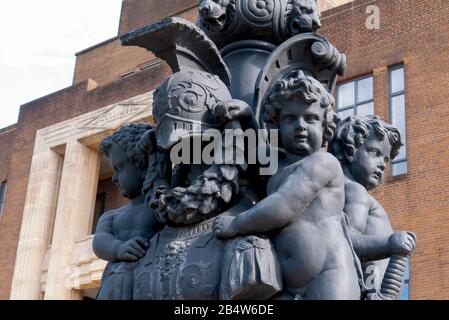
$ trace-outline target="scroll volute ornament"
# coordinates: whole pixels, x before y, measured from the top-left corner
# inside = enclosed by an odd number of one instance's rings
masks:
[[[199,16],[196,24],[221,48],[233,42],[247,39],[266,41],[275,45],[279,44],[295,35],[306,32],[315,32],[321,27],[320,14],[317,5],[316,0],[202,0],[199,4]]]

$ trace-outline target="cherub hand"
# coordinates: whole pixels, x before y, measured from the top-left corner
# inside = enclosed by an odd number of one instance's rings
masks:
[[[228,216],[220,216],[215,219],[213,223],[213,230],[215,237],[224,239],[228,238],[232,238],[236,237],[238,233],[237,231],[233,226],[233,222],[235,218],[236,217]]]
[[[220,103],[214,108],[214,113],[222,123],[226,123],[235,120],[244,120],[253,117],[253,112],[250,106],[246,102],[236,99],[232,99],[227,101]]]
[[[416,244],[416,237],[415,233],[402,231],[403,232],[397,232],[393,234],[389,237],[389,245],[391,254],[397,254],[405,256],[409,256],[415,248]]]
[[[120,245],[117,250],[117,258],[122,261],[129,261],[133,262],[138,260],[144,256],[147,249],[149,245],[148,241],[142,237],[136,237],[129,240]]]

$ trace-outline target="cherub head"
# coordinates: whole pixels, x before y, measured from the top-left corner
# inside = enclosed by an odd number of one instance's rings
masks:
[[[307,156],[325,146],[332,138],[339,118],[332,108],[334,101],[333,97],[319,81],[310,76],[305,75],[302,70],[293,70],[281,80],[277,81],[269,93],[262,106],[262,120],[267,123],[270,128],[276,128],[280,130],[281,140],[282,145],[287,153],[303,156]]]
[[[101,142],[100,147],[101,152],[107,156],[110,164],[114,171],[112,181],[117,184],[123,196],[132,199],[136,198],[142,195],[142,188],[148,165],[148,156],[139,148],[138,144],[142,137],[148,130],[152,129],[152,126],[145,124],[131,124],[121,128]]]
[[[336,135],[330,144],[329,151],[337,157],[345,170],[359,183],[363,185],[367,190],[377,187],[381,182],[384,176],[384,171],[387,163],[398,155],[402,145],[400,132],[398,128],[386,123],[376,116],[360,117],[351,116],[347,118],[339,124]]]

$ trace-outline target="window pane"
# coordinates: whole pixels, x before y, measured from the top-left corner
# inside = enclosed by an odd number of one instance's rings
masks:
[[[407,163],[405,160],[404,162],[396,163],[391,165],[391,174],[392,176],[396,176],[403,175],[407,173]]]
[[[358,95],[357,99],[358,99],[357,103],[368,101],[373,99],[373,79],[374,78],[370,77],[365,79],[357,81],[358,89]]]
[[[354,82],[350,82],[350,83],[345,84],[338,87],[338,104],[337,106],[338,110],[355,104],[355,86]]]
[[[399,68],[401,69],[398,69],[391,71],[391,76],[390,74],[391,80],[391,93],[395,93],[398,92],[403,91],[405,87],[404,82],[404,68]]]
[[[409,286],[408,281],[406,284],[405,282],[402,288],[402,292],[400,298],[400,300],[409,300]]]
[[[401,133],[402,140],[405,146],[406,143],[406,134],[405,111],[405,98],[404,94],[399,96],[392,97],[391,115],[392,119],[392,124],[398,127]],[[397,159],[406,159],[406,147],[401,147],[400,153]]]
[[[346,119],[347,117],[355,115],[354,114],[354,109],[352,108],[342,111],[339,111],[338,114],[342,120]]]
[[[4,198],[5,196],[7,182],[5,181],[1,183],[0,188],[0,219],[3,213]]]
[[[363,116],[374,115],[374,103],[372,102],[369,103],[357,106],[357,115],[359,116]]]
[[[6,181],[5,181],[1,183],[0,188],[0,201],[3,201],[4,197],[4,195],[6,188]]]
[[[404,273],[404,281],[401,295],[400,300],[408,300],[409,298],[410,289],[409,286],[410,275],[409,266],[409,259],[407,262],[406,269]]]
[[[394,161],[398,162],[402,161],[406,161],[407,157],[406,154],[407,154],[406,150],[406,146],[405,145],[401,147],[398,155],[394,160]]]
[[[398,96],[392,97],[391,105],[391,116],[392,124],[396,126],[400,129],[402,136],[403,141],[405,142],[406,135],[405,118],[406,117],[405,110],[405,97],[404,95],[400,95]]]

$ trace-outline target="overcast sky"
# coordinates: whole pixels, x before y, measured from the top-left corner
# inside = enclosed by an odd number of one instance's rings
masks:
[[[0,115],[0,129],[17,121],[20,105],[72,85],[75,62],[75,53],[117,35],[122,0],[13,0],[2,2],[0,9],[0,90],[1,94]]]

